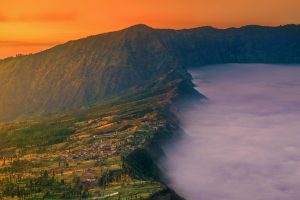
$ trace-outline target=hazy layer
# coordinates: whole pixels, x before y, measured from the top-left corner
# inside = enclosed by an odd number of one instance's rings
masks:
[[[286,66],[253,64],[247,65],[231,64],[229,65],[210,66],[197,70],[190,71],[199,90],[209,98],[208,102],[196,105],[190,110],[181,113],[181,121],[185,133],[179,141],[166,149],[167,159],[164,164],[167,169],[171,181],[170,185],[180,194],[189,200],[293,200],[300,199],[300,66]]]

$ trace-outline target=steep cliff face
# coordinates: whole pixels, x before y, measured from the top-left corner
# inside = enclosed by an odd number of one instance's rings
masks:
[[[137,25],[123,30],[89,37],[82,39],[68,42],[37,54],[8,59],[0,61],[0,119],[10,119],[22,116],[26,116],[73,109],[92,103],[98,100],[118,95],[131,88],[154,82],[172,70],[179,74],[186,74],[185,67],[196,67],[208,64],[238,62],[300,63],[300,25],[290,25],[279,27],[246,26],[239,29],[234,28],[222,30],[207,27],[185,30],[167,30],[153,29],[144,25]]]
[[[144,25],[138,25],[121,31],[94,36],[79,40],[70,42],[37,54],[4,60],[0,62],[0,118],[4,119],[32,113],[37,114],[74,108],[105,98],[119,94],[129,88],[151,82],[175,67],[179,66],[170,54],[164,47],[157,38],[154,30]]]

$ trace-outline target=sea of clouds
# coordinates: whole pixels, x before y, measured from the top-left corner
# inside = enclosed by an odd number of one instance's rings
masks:
[[[208,66],[204,68],[190,71],[199,91],[208,97],[208,101],[193,105],[179,115],[184,132],[179,140],[165,148],[167,157],[161,162],[167,171],[171,187],[188,200],[295,200],[300,199],[300,66],[267,65],[259,64],[228,64],[224,65]]]

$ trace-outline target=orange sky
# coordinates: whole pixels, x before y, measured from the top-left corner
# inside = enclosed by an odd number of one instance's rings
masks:
[[[208,25],[224,28],[223,27],[239,26],[247,24],[276,25],[291,23],[300,23],[300,0],[0,0],[0,58],[22,53],[26,53],[35,52],[69,40],[100,33],[119,29],[139,23],[147,24],[153,27],[162,28],[187,28]]]

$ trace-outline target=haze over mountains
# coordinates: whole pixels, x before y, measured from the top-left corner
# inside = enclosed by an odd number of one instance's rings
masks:
[[[36,54],[0,60],[0,120],[13,119],[17,117],[41,114],[78,108],[100,100],[121,94],[131,88],[142,87],[158,80],[170,71],[180,74],[186,75],[185,67],[197,67],[208,64],[243,62],[278,63],[300,63],[300,25],[289,25],[277,27],[248,26],[221,30],[210,27],[205,27],[186,30],[170,30],[154,29],[145,25],[137,25],[120,31],[102,34],[66,43]]]

